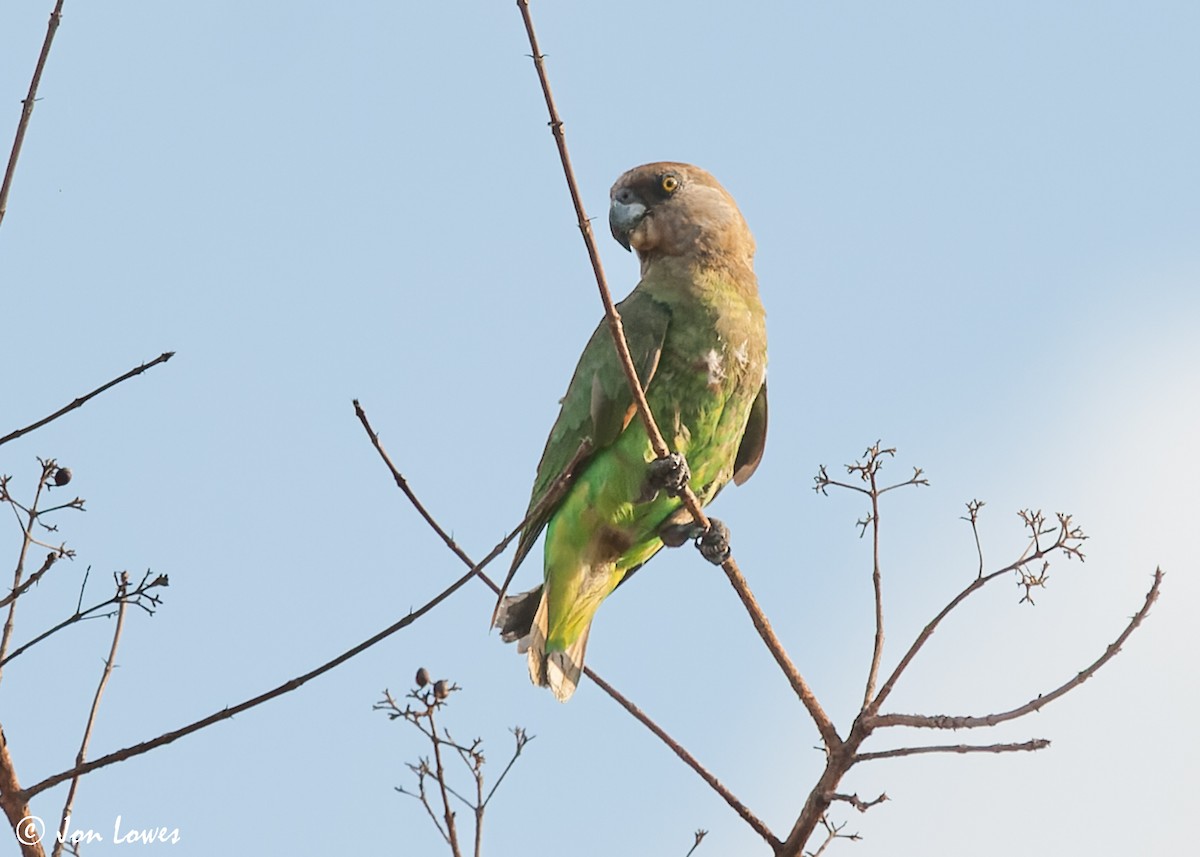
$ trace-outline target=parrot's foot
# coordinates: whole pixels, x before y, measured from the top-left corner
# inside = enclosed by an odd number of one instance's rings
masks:
[[[702,556],[714,565],[721,565],[730,555],[730,532],[728,527],[722,522],[714,518],[709,518],[710,525],[709,529],[703,532],[696,541],[696,545]]]
[[[659,528],[658,535],[666,547],[678,547],[689,541],[693,541],[703,557],[715,565],[721,565],[730,555],[730,532],[727,526],[717,519],[709,518],[710,527],[706,531],[693,521],[675,524],[667,524]]]
[[[676,497],[683,491],[691,476],[690,469],[683,455],[678,453],[671,453],[665,457],[656,459],[647,465],[646,482],[643,492],[643,499],[652,500],[660,490],[666,491],[669,496]]]

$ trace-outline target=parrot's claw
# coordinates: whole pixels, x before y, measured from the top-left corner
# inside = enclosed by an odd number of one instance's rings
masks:
[[[696,545],[703,557],[715,565],[721,565],[730,555],[730,531],[724,523],[714,518],[709,518],[710,527],[697,538]]]
[[[645,494],[649,494],[652,500],[659,490],[665,490],[671,497],[677,497],[682,493],[691,476],[690,469],[683,455],[679,453],[671,453],[666,456],[650,462],[647,467]]]

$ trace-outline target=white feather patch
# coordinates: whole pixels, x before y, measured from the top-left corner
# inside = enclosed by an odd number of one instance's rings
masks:
[[[719,386],[726,376],[723,355],[714,348],[709,350],[703,359],[703,363],[708,375],[707,382],[708,386],[713,387]]]

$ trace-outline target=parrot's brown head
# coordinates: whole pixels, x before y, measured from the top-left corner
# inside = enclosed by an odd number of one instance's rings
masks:
[[[639,166],[623,174],[612,187],[609,222],[614,238],[628,250],[636,250],[644,270],[653,261],[666,257],[723,259],[751,266],[755,248],[754,240],[732,196],[706,171],[686,163],[659,162]]]

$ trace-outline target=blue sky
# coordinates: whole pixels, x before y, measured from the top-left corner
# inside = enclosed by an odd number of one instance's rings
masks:
[[[535,4],[534,11],[587,208],[602,219],[610,183],[629,166],[662,158],[697,163],[714,173],[737,198],[758,240],[757,268],[768,313],[772,426],[766,459],[753,480],[718,501],[741,566],[799,667],[840,725],[851,720],[870,648],[869,555],[853,524],[865,511],[850,495],[820,498],[809,489],[818,465],[851,461],[878,437],[900,449],[892,474],[923,466],[933,486],[889,495],[883,526],[889,662],[976,569],[963,503],[987,500],[981,527],[989,566],[1003,565],[1022,549],[1018,508],[1070,511],[1089,534],[1086,564],[1058,564],[1033,609],[1006,583],[984,592],[938,634],[891,700],[900,712],[974,714],[1010,708],[1061,683],[1099,655],[1139,605],[1156,564],[1168,572],[1161,602],[1121,655],[1082,688],[1033,717],[985,734],[881,736],[867,750],[924,742],[1053,740],[1038,754],[893,760],[855,768],[845,789],[893,799],[865,815],[838,810],[865,841],[836,847],[856,855],[1178,853],[1187,841],[1200,751],[1189,716],[1197,704],[1194,546],[1200,262],[1198,7],[1189,3],[696,4],[615,0],[604,4]],[[0,237],[0,434],[169,349],[177,358],[0,452],[0,470],[31,488],[39,454],[71,466],[88,511],[58,521],[78,559],[55,569],[17,613],[17,641],[70,613],[89,564],[96,595],[113,569],[170,573],[166,604],[154,619],[131,615],[92,745],[93,756],[157,734],[267,689],[360,641],[443,588],[461,570],[395,491],[352,413],[357,396],[417,492],[468,551],[480,556],[522,516],[535,464],[576,358],[601,311],[570,208],[514,3],[67,4]],[[83,781],[74,826],[109,830],[114,820],[181,829],[173,854],[369,851],[437,855],[443,847],[418,805],[392,791],[425,748],[417,734],[370,710],[384,686],[402,692],[419,665],[464,687],[445,717],[456,734],[485,737],[496,774],[516,723],[537,735],[487,813],[488,853],[684,854],[697,827],[712,831],[697,855],[766,853],[759,839],[652,737],[592,686],[564,706],[528,684],[523,662],[485,629],[492,599],[473,585],[418,624],[296,694]],[[664,554],[600,609],[588,662],[664,725],[777,831],[785,832],[819,770],[815,730],[765,652],[722,575],[687,551]],[[112,630],[102,620],[71,629],[5,669],[0,718],[25,783],[69,766]],[[0,12],[0,122],[15,123],[51,3]],[[606,238],[600,246],[615,293],[635,284],[637,262]],[[63,798],[56,790],[33,807],[53,818]],[[10,524],[0,550],[16,557],[18,528]]]

